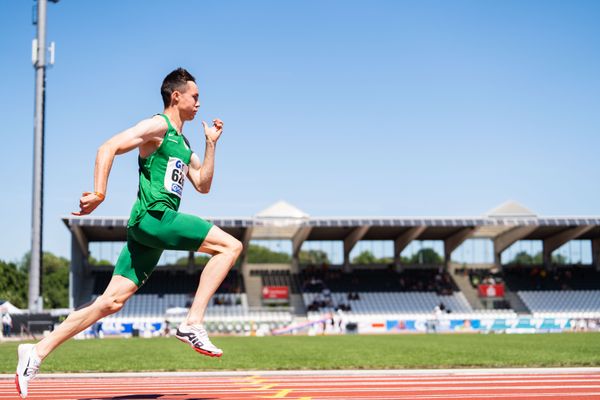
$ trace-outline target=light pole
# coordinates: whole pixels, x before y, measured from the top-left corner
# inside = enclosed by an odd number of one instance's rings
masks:
[[[43,180],[44,136],[45,87],[46,53],[46,16],[47,0],[37,0],[37,19],[33,21],[37,28],[37,39],[34,38],[32,52],[33,62],[36,73],[34,127],[34,148],[32,208],[32,241],[29,271],[28,307],[31,312],[40,312],[43,307],[43,302],[40,296],[40,277],[42,254],[42,231],[43,209]],[[54,43],[51,47],[51,63],[53,63],[54,51]],[[59,0],[49,0],[55,3]]]

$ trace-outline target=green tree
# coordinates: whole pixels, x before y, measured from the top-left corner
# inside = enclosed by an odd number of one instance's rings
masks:
[[[65,258],[57,256],[49,252],[44,252],[43,257],[42,290],[42,294],[45,308],[63,308],[68,307],[69,268],[70,261]]]
[[[249,244],[247,251],[248,263],[291,263],[291,258],[290,254],[283,252],[276,252],[269,249],[263,246],[253,244]]]
[[[205,255],[201,255],[199,256],[195,256],[194,259],[194,264],[197,265],[206,265],[210,259],[212,257]],[[175,265],[185,265],[187,266],[189,262],[189,258],[187,257],[182,257],[178,259],[177,259],[175,263]]]
[[[26,271],[18,265],[14,263],[7,263],[3,261],[0,261],[0,299],[9,301],[17,307],[22,308],[27,308],[28,276]]]
[[[512,260],[509,261],[509,264],[525,265],[529,265],[533,264],[533,260],[532,256],[528,253],[524,251],[523,251],[516,253]]]
[[[364,265],[375,264],[379,262],[379,260],[372,252],[368,250],[364,250],[350,261],[354,264],[360,264]]]
[[[379,258],[374,255],[370,250],[364,250],[351,260],[351,263],[356,264],[368,265],[369,264],[390,264],[394,262],[393,258],[389,257],[385,257]]]
[[[511,261],[509,261],[509,264],[522,265],[539,265],[543,264],[543,256],[541,252],[539,252],[534,255],[533,256],[525,251],[522,251],[517,253]]]
[[[321,250],[301,250],[299,254],[299,262],[302,264],[330,264],[328,256],[326,252]]]
[[[63,308],[68,307],[69,269],[69,262],[66,258],[57,256],[49,252],[44,252],[42,260],[42,285],[41,294],[43,298],[45,308]],[[31,257],[29,251],[23,258],[21,264],[21,269],[28,271]]]
[[[115,265],[111,262],[107,260],[101,259],[103,260],[98,260],[93,257],[94,256],[89,256],[88,261],[89,265],[94,266],[111,266]]]
[[[422,248],[410,258],[410,264],[438,264],[443,263],[443,257],[439,254],[432,248]]]
[[[552,255],[552,263],[554,264],[561,265],[565,265],[569,263],[569,262],[565,256],[557,253]]]

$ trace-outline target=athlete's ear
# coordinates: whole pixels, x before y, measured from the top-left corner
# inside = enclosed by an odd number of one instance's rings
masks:
[[[179,91],[175,90],[171,95],[171,104],[175,104],[179,102],[181,94]]]

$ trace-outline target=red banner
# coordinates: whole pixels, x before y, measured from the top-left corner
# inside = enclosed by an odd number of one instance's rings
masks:
[[[289,290],[288,286],[264,286],[262,292],[262,296],[264,300],[289,300]]]
[[[505,289],[504,284],[492,284],[494,285],[486,284],[480,284],[478,287],[478,293],[480,297],[504,297]]]

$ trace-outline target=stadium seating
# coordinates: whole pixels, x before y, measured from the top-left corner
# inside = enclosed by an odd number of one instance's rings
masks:
[[[600,318],[600,291],[596,290],[584,290],[578,291],[568,290],[566,291],[554,290],[548,291],[521,291],[517,292],[520,297],[532,313],[534,317],[557,316],[564,315],[573,318]]]
[[[442,318],[448,320],[478,320],[499,331],[502,320],[509,326],[524,315],[517,315],[512,309],[496,310],[474,310],[447,273],[428,268],[406,268],[401,273],[392,268],[357,268],[347,274],[338,268],[324,269],[308,268],[297,275],[287,270],[250,270],[250,276],[259,276],[263,286],[289,286],[291,294],[300,294],[307,309],[306,317],[311,321],[321,320],[341,308],[350,321],[370,326],[373,321],[413,320],[426,321]],[[529,290],[514,291],[536,318],[600,318],[600,290],[563,290],[567,287],[599,287],[600,273],[590,268],[562,268],[553,272],[527,267],[509,267],[502,271],[495,271],[493,275],[496,282],[504,282],[508,287],[525,288]],[[250,308],[241,273],[235,270],[229,273],[224,283],[212,299],[206,312],[205,323],[210,332],[247,334],[258,326],[266,327],[265,331],[290,325],[295,318],[291,308]],[[118,314],[108,317],[104,321],[116,323],[164,323],[166,309],[177,307],[182,308],[183,316],[190,305],[200,276],[200,271],[189,272],[185,269],[160,269],[156,270],[151,278]],[[96,271],[94,293],[99,296],[110,279],[111,273],[107,271]],[[479,283],[489,278],[490,270],[464,270]],[[445,305],[445,313],[435,312],[435,308],[441,304]]]
[[[282,311],[253,310],[249,308],[246,294],[225,293],[227,294],[216,294],[208,306],[205,316],[205,325],[210,332],[235,332],[250,331],[250,323],[262,324],[267,323],[270,329],[278,328],[290,323],[292,318],[290,312]],[[190,297],[184,294],[167,294],[163,295],[151,294],[136,294],[127,302],[121,311],[102,320],[109,324],[123,322],[157,322],[162,323],[167,319],[166,314],[167,309],[178,307],[182,309],[189,305]],[[221,300],[224,304],[217,304],[217,299]]]
[[[176,270],[165,267],[161,267],[156,269],[148,280],[138,291],[139,294],[182,294],[195,293],[200,277],[201,271],[196,270],[189,274],[186,270]],[[224,281],[217,290],[217,293],[241,293],[245,290],[242,277],[237,270],[230,270]],[[112,271],[97,271],[93,273],[95,278],[93,294],[101,294],[108,284],[112,276]]]
[[[159,319],[164,318],[166,310],[170,308],[189,306],[190,300],[189,296],[184,294],[167,294],[163,295],[151,294],[136,294],[127,301],[123,309],[113,316],[121,318],[140,317],[156,318]],[[207,316],[219,316],[242,315],[248,310],[246,294],[221,294],[215,296],[208,306],[207,311]],[[216,298],[222,298],[227,300],[227,305],[219,305],[214,303]]]
[[[333,292],[392,292],[427,291],[450,294],[458,289],[447,272],[440,272],[436,269],[418,268],[408,268],[401,272],[396,272],[393,268],[381,269],[358,268],[349,273],[345,273],[337,269],[331,269],[325,270],[313,268],[308,268],[297,276],[303,292],[320,292],[324,286]]]
[[[467,313],[473,311],[471,307],[462,293],[458,292],[451,295],[438,295],[433,292],[358,292],[359,300],[348,300],[348,293],[332,293],[331,296],[332,301],[330,306],[321,308],[320,312],[334,311],[335,308],[341,304],[350,304],[352,314],[376,315],[374,314],[409,314],[432,313],[435,307],[443,303],[448,311],[460,313]],[[317,299],[322,299],[324,295],[317,293],[304,293],[303,298],[306,304],[310,304]]]

